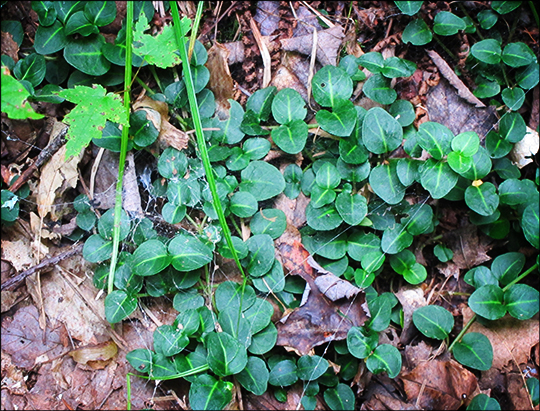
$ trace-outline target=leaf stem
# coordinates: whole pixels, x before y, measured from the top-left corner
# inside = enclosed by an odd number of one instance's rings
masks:
[[[118,168],[118,177],[116,187],[116,193],[114,213],[113,244],[108,282],[108,293],[110,294],[114,288],[114,277],[118,256],[120,240],[120,231],[122,207],[122,201],[123,179],[129,136],[130,95],[132,79],[132,53],[133,31],[132,27],[133,21],[134,7],[132,2],[127,2],[126,29],[126,54],[125,67],[124,90],[124,107],[127,113],[128,123],[122,127],[121,145]]]

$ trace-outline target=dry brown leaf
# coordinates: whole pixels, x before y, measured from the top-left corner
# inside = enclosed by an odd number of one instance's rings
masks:
[[[476,97],[465,85],[459,78],[448,64],[438,53],[433,50],[427,50],[426,52],[438,68],[440,72],[457,91],[459,96],[464,99],[468,102],[480,108],[484,108],[485,104]]]
[[[41,175],[37,191],[37,198],[38,212],[40,217],[45,218],[50,212],[52,221],[58,221],[66,207],[53,207],[56,200],[61,200],[61,196],[66,189],[76,187],[78,180],[78,164],[84,153],[83,149],[79,154],[72,157],[67,161],[65,160],[66,146],[64,145],[52,156],[50,160],[42,169]]]
[[[118,351],[118,348],[112,339],[108,341],[97,345],[80,347],[70,352],[69,355],[78,363],[84,365],[88,365],[94,369],[103,369],[109,364]]]
[[[410,372],[403,373],[400,377],[403,382],[404,389],[411,404],[417,405],[419,409],[430,410],[456,410],[473,397],[475,392],[479,393],[478,383],[475,375],[453,360],[445,361],[440,361],[436,360],[432,361],[421,362]]]
[[[2,379],[2,390],[5,388],[10,391],[11,394],[21,395],[25,395],[28,390],[24,376],[23,372],[19,368],[12,364],[11,357],[6,353],[2,349],[1,354],[1,370],[3,378]],[[3,407],[2,407],[4,409],[8,409]]]
[[[2,259],[10,262],[17,271],[21,271],[28,268],[35,263],[32,257],[33,253],[29,244],[24,240],[20,239],[13,241],[1,241]]]
[[[539,149],[540,142],[540,138],[538,132],[528,127],[527,126],[527,131],[523,139],[516,143],[515,143],[513,148],[510,154],[510,158],[518,168],[522,168],[528,164],[533,162],[534,155],[538,153]]]
[[[18,54],[19,48],[17,44],[13,39],[13,36],[9,33],[5,32],[1,32],[1,46],[2,53],[10,57],[17,63],[19,59]]]
[[[452,262],[460,269],[470,269],[492,259],[487,253],[493,246],[491,241],[485,236],[479,236],[477,230],[477,225],[469,224],[461,228],[447,232],[443,235],[444,243],[447,247],[451,249],[453,253]]]
[[[329,65],[336,65],[337,61],[338,51],[344,37],[343,28],[337,24],[335,27],[318,31],[317,60],[322,66]],[[313,44],[313,36],[311,33],[302,36],[285,39],[280,40],[283,48],[282,50],[298,52],[305,55],[310,55]]]
[[[230,106],[229,99],[233,99],[234,95],[234,83],[228,65],[228,59],[231,52],[223,45],[215,41],[214,43],[208,51],[208,59],[205,65],[208,69],[210,73],[210,77],[208,87],[214,94],[216,105],[216,112],[219,118],[223,120],[227,117]]]
[[[424,290],[420,286],[408,288],[403,287],[397,292],[395,294],[403,308],[403,327],[400,338],[400,341],[403,345],[408,344],[416,333],[416,329],[413,325],[412,318],[413,313],[416,309],[426,305],[427,302],[424,296]]]

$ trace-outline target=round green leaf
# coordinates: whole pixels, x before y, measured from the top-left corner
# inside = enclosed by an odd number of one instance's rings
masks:
[[[36,53],[32,53],[23,59],[19,60],[13,69],[13,73],[15,77],[19,80],[25,80],[32,84],[33,87],[37,87],[42,82],[45,77],[46,69],[46,63],[44,57]]]
[[[390,257],[390,264],[393,269],[399,274],[404,274],[416,261],[415,255],[409,250],[404,250],[391,256]]]
[[[236,375],[236,378],[241,385],[247,390],[256,395],[261,395],[266,393],[269,376],[269,372],[265,362],[261,358],[250,356],[246,367],[240,373]]]
[[[298,379],[297,371],[297,367],[293,360],[283,360],[274,365],[271,369],[269,376],[269,382],[271,385],[284,387],[289,386],[295,383]]]
[[[503,303],[503,292],[501,288],[495,285],[486,285],[477,289],[469,298],[468,302],[471,309],[477,314],[487,319],[494,320],[501,318],[506,314],[506,309]]]
[[[231,198],[229,208],[233,214],[239,217],[244,218],[250,217],[257,212],[258,202],[252,194],[248,192],[235,192]]]
[[[325,373],[329,366],[328,361],[322,357],[315,355],[304,355],[298,359],[297,364],[297,374],[299,379],[306,381],[311,381],[315,380]]]
[[[484,216],[488,216],[494,213],[499,204],[499,197],[496,192],[496,188],[492,183],[486,182],[479,186],[471,185],[465,191],[465,201],[469,208],[470,208],[477,213]]]
[[[244,315],[240,313],[239,307],[230,306],[219,312],[218,317],[218,321],[223,331],[234,337],[247,348],[251,343],[251,338],[250,323]]]
[[[371,355],[367,358],[366,363],[367,368],[373,373],[376,374],[383,372],[387,372],[389,378],[395,378],[401,370],[402,360],[401,355],[396,347],[388,344],[380,344]]]
[[[434,20],[433,31],[437,34],[444,36],[448,36],[456,34],[461,30],[465,30],[466,26],[465,22],[459,17],[450,12],[445,11],[441,11],[435,16]]]
[[[397,97],[397,93],[390,85],[390,79],[384,76],[380,73],[374,73],[365,82],[362,90],[367,97],[381,104],[386,105],[391,104],[395,101]]]
[[[206,345],[208,352],[207,358],[210,369],[217,375],[221,377],[236,374],[242,371],[247,364],[247,354],[245,346],[234,337],[225,332],[218,333],[214,332],[210,332],[206,338]]]
[[[431,195],[435,199],[442,198],[452,190],[458,181],[458,175],[450,167],[447,162],[439,161],[429,158],[420,168],[420,183]]]
[[[539,310],[539,291],[525,284],[512,284],[504,293],[504,302],[509,314],[520,320],[526,320],[532,318]]]
[[[417,13],[421,9],[422,5],[422,3],[415,1],[394,1],[395,5],[399,8],[401,12],[407,15],[411,16]]]
[[[410,284],[416,285],[422,283],[427,277],[427,271],[425,267],[419,263],[414,263],[413,265],[403,272],[404,279]]]
[[[70,35],[79,34],[83,36],[87,36],[99,33],[99,28],[88,20],[83,11],[78,11],[70,16],[65,26],[65,34]]]
[[[384,66],[381,72],[385,77],[390,78],[405,77],[409,77],[415,72],[416,68],[416,64],[408,60],[393,56],[388,58],[384,60]]]
[[[37,53],[44,55],[52,54],[63,49],[69,42],[65,34],[64,27],[59,20],[54,20],[54,22],[51,26],[47,26],[40,25],[36,30],[34,47]]]
[[[494,131],[489,131],[485,138],[485,147],[488,152],[490,157],[494,159],[504,158],[513,148],[513,144],[509,142],[503,138],[498,133]]]
[[[533,405],[536,406],[540,403],[540,384],[538,379],[534,377],[531,377],[527,379],[526,383]]]
[[[354,326],[349,329],[347,336],[347,347],[351,355],[357,358],[362,359],[367,358],[377,346],[379,342],[379,336],[377,332],[365,327],[358,327]]]
[[[172,266],[179,271],[183,272],[195,270],[202,267],[212,261],[213,253],[211,248],[196,237],[192,235],[183,233],[174,237],[170,243],[169,242],[168,250],[172,258]]]
[[[110,63],[103,55],[101,51],[102,44],[105,44],[105,39],[100,34],[97,34],[71,41],[64,47],[64,57],[68,63],[80,71],[88,75],[95,76],[99,76],[108,72],[110,68]]]
[[[341,68],[330,65],[326,65],[315,74],[312,80],[312,91],[315,101],[323,107],[335,107],[337,100],[347,100],[351,97],[353,90],[353,84],[351,78],[348,76],[346,71]]]
[[[334,411],[343,410],[355,410],[355,395],[351,388],[347,385],[342,383],[338,383],[334,388],[329,388],[324,391],[324,399],[329,408]]]
[[[86,17],[89,21],[97,26],[103,26],[107,25],[111,23],[115,20],[117,11],[115,2],[111,1],[93,1],[86,4],[84,9],[84,13]]]
[[[251,276],[256,277],[260,277],[265,274],[271,269],[274,262],[274,244],[272,238],[267,234],[256,234],[248,239],[246,242],[249,252],[247,257],[242,262]]]
[[[403,185],[407,187],[413,184],[419,177],[418,171],[418,167],[419,161],[408,158],[402,158],[397,161],[397,171],[398,177],[400,181]]]
[[[505,46],[502,52],[502,59],[504,63],[511,67],[520,67],[529,65],[531,63],[535,62],[536,58],[535,54],[532,51],[525,43],[521,42],[514,43],[510,43]]]
[[[454,319],[451,313],[442,307],[437,305],[429,305],[416,309],[413,313],[413,321],[417,329],[423,333],[426,337],[442,340],[447,338],[454,325]]]
[[[488,39],[477,42],[471,48],[471,54],[477,59],[487,64],[498,64],[501,59],[501,55],[502,51],[500,42],[495,39]]]
[[[128,295],[124,290],[115,290],[106,296],[104,303],[105,311],[105,315],[108,322],[112,324],[119,322],[128,317],[132,313],[134,312],[137,307],[137,300],[135,297]]]
[[[302,120],[294,120],[290,122],[282,125],[277,128],[273,129],[271,133],[272,139],[280,149],[289,154],[296,154],[300,152],[304,149],[308,135],[308,125]]]
[[[266,162],[256,160],[258,161],[252,161],[241,173],[242,180],[239,187],[240,191],[246,191],[252,194],[256,199],[258,201],[266,200],[279,194],[285,189],[285,181],[282,175],[276,167]]]
[[[499,195],[501,203],[513,206],[526,203],[532,199],[538,197],[538,191],[535,184],[532,180],[521,180],[510,178],[502,182],[499,186]]]
[[[521,221],[521,225],[523,230],[524,235],[528,242],[536,248],[540,248],[540,241],[539,237],[540,227],[539,210],[538,203],[534,204],[527,206],[523,213]]]
[[[114,214],[115,210],[111,208],[101,216],[101,217],[98,221],[98,231],[101,236],[106,240],[113,240],[114,222],[115,218]],[[120,241],[124,240],[128,235],[130,231],[131,227],[131,223],[129,217],[126,212],[122,208],[121,212],[120,225],[120,233],[119,237]]]
[[[159,134],[159,130],[155,127],[152,121],[147,118],[146,111],[142,110],[134,112],[130,117],[130,133],[133,137],[133,141],[137,146],[142,147],[146,147],[150,145],[155,142]]]
[[[133,254],[133,257],[130,264],[134,273],[141,276],[148,276],[156,274],[162,271],[170,264],[171,260],[170,256],[168,255],[167,248],[160,240],[148,240],[138,247]]]
[[[316,230],[327,231],[332,230],[338,227],[341,223],[343,221],[340,215],[334,205],[330,204],[317,208],[313,207],[310,202],[306,208],[306,217],[308,225],[312,228]]]
[[[519,276],[525,264],[526,260],[525,256],[519,252],[507,252],[509,253],[502,254],[496,257],[493,261],[491,267],[491,271],[494,276],[503,286],[510,283]]]
[[[421,124],[418,130],[417,137],[419,145],[429,153],[434,158],[438,160],[442,159],[447,154],[451,151],[451,144],[454,138],[453,133],[445,126],[439,123],[433,122],[426,122]]]
[[[263,138],[251,138],[246,140],[243,144],[242,149],[245,156],[251,160],[257,160],[261,159],[267,155],[271,147],[271,143],[267,139]]]
[[[421,234],[426,233],[432,225],[433,214],[433,210],[429,204],[425,203],[418,203],[413,205],[407,213],[408,217],[402,218],[401,223],[405,225],[407,230],[411,235],[415,236]]]
[[[376,252],[381,250],[380,245],[381,241],[379,237],[372,233],[367,233],[367,234],[362,231],[357,231],[349,236],[347,244],[347,252],[351,258],[357,261],[361,261],[363,256],[369,253]]]
[[[290,88],[286,88],[279,91],[275,96],[272,102],[272,113],[275,120],[280,124],[287,124],[295,120],[304,120],[307,113],[307,110],[305,106],[305,102],[301,96],[296,90]]]
[[[250,222],[250,227],[253,234],[268,234],[274,239],[278,238],[285,231],[287,223],[285,214],[282,210],[271,208],[273,209],[265,209],[260,211],[254,215]]]
[[[358,58],[358,63],[367,69],[372,73],[379,73],[383,69],[384,65],[384,58],[380,52],[369,52],[365,53]]]
[[[512,143],[516,143],[522,140],[526,133],[526,124],[523,118],[519,113],[515,112],[507,112],[501,117],[499,125],[499,134],[505,138],[508,142]]]
[[[394,150],[401,144],[403,136],[403,130],[400,124],[386,111],[379,107],[375,107],[367,111],[363,121],[362,132],[362,140],[366,148],[373,153],[378,154],[382,154]]]
[[[520,6],[522,2],[520,1],[492,1],[491,6],[493,10],[500,14],[506,14],[511,12]]]
[[[520,87],[526,90],[529,90],[534,87],[539,83],[539,63],[532,63],[517,72],[516,77],[515,76],[517,82]]]
[[[388,111],[398,122],[403,128],[412,124],[416,117],[413,105],[407,100],[399,99],[392,103],[388,110]]]
[[[257,298],[255,302],[248,309],[243,312],[243,316],[249,324],[249,329],[250,333],[255,334],[263,330],[270,324],[272,315],[273,315],[274,311],[272,304],[266,300],[261,298]]]
[[[354,194],[344,191],[337,195],[335,206],[343,221],[352,226],[357,225],[367,216],[367,201],[365,197],[358,193]]]
[[[161,175],[165,178],[169,178],[177,177],[182,178],[185,174],[187,170],[188,162],[186,155],[182,152],[172,147],[167,147],[160,156],[158,162],[158,170]]]
[[[248,349],[251,354],[257,355],[261,355],[266,353],[270,351],[275,345],[277,341],[277,330],[274,324],[271,322],[265,329],[258,333],[252,336],[252,342]]]
[[[238,237],[232,235],[232,242],[238,256],[238,258],[242,259],[246,257],[248,253],[247,245]],[[233,259],[232,253],[228,245],[224,239],[218,245],[218,252],[225,258]]]
[[[181,291],[175,294],[173,301],[173,306],[176,311],[182,312],[186,310],[192,309],[196,309],[200,307],[204,306],[204,298],[194,289],[191,288],[185,291]]]
[[[246,286],[242,296],[242,287],[241,285],[231,281],[225,281],[219,285],[215,292],[215,296],[216,308],[220,311],[224,310],[228,307],[238,308],[242,305],[242,310],[244,311],[250,307],[254,303],[256,298],[254,290],[251,286]]]
[[[467,333],[460,342],[456,343],[453,350],[453,354],[456,360],[467,367],[483,371],[490,369],[493,361],[493,350],[489,340],[484,334],[472,332],[474,333]]]
[[[381,247],[384,253],[391,254],[396,254],[408,247],[412,244],[413,237],[405,228],[402,224],[396,224],[395,226],[384,231],[381,241]]]
[[[472,130],[467,132],[463,132],[453,138],[451,142],[451,146],[452,150],[460,153],[466,156],[473,156],[478,150],[480,144],[480,140],[478,134]]]
[[[139,372],[143,373],[147,373],[151,370],[152,360],[152,351],[148,349],[135,349],[126,354],[126,358],[132,367]]]
[[[397,163],[393,161],[388,164],[382,164],[372,169],[369,178],[369,182],[374,192],[384,201],[389,204],[396,204],[403,200],[405,193],[405,186],[402,185],[397,174]]]
[[[92,234],[86,241],[83,248],[83,256],[88,262],[93,263],[98,263],[106,260],[110,258],[112,253],[113,247],[112,241],[105,240],[101,236],[97,234]]]
[[[316,184],[323,188],[328,188],[332,189],[337,187],[341,181],[338,171],[334,165],[329,162],[324,162],[316,172],[316,178],[315,180]]]
[[[157,327],[153,334],[154,340],[154,348],[156,352],[168,357],[178,354],[188,345],[189,339],[184,332],[171,325],[162,325]]]
[[[249,98],[246,103],[246,110],[252,110],[256,114],[259,119],[263,121],[267,121],[271,112],[272,102],[275,96],[276,92],[276,87],[272,86],[255,91]]]
[[[385,330],[389,326],[391,318],[391,313],[392,307],[389,300],[383,294],[368,301],[368,305],[371,315],[368,325],[369,328],[373,331],[379,332]]]
[[[416,19],[409,22],[405,28],[402,35],[402,41],[405,43],[410,43],[415,46],[421,46],[427,44],[431,41],[433,36],[431,31],[423,19]]]
[[[500,90],[500,85],[496,80],[488,79],[482,75],[478,75],[475,80],[477,87],[473,92],[474,96],[481,98],[487,98],[492,97],[499,94]]]
[[[357,113],[354,104],[348,100],[341,100],[337,99],[334,103],[332,112],[325,110],[319,110],[316,114],[316,119],[321,128],[325,131],[336,136],[345,137],[350,136],[354,129],[357,119]]]
[[[501,410],[500,405],[496,399],[492,398],[485,394],[478,394],[473,398],[469,404],[466,409],[469,410]]]
[[[190,387],[189,394],[189,402],[192,409],[199,410],[222,410],[232,399],[232,393],[235,386],[230,382],[221,380],[217,380],[213,377],[207,374],[196,376],[196,377]]]
[[[492,166],[492,162],[487,151],[484,147],[480,146],[477,152],[473,157],[473,162],[471,166],[467,171],[462,174],[463,177],[470,180],[479,180],[483,178],[488,175],[491,170]]]
[[[512,88],[506,88],[501,92],[501,96],[503,100],[503,102],[507,105],[510,110],[515,111],[519,110],[523,104],[525,100],[525,92],[519,87]]]
[[[47,27],[53,24],[56,20],[57,13],[52,2],[48,1],[35,1],[31,3],[31,5],[33,10],[38,14],[39,22],[40,26]],[[14,39],[18,44],[19,48],[20,47],[24,33],[21,25],[20,29],[21,33],[19,42],[16,38],[14,35]],[[11,33],[11,31],[6,30],[4,27],[4,21],[2,24],[2,31]]]

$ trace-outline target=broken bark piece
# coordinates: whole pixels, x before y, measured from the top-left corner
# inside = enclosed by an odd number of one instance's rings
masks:
[[[439,70],[440,72],[457,91],[459,96],[479,108],[483,108],[486,107],[484,103],[477,98],[461,80],[455,73],[448,64],[438,53],[433,50],[426,50],[427,53]]]

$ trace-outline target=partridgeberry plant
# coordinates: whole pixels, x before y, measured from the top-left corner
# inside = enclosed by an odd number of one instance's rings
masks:
[[[467,210],[469,221],[494,240],[510,239],[506,251],[490,263],[467,270],[463,280],[474,289],[467,302],[476,319],[495,321],[508,314],[519,320],[531,319],[538,311],[539,291],[521,281],[539,266],[520,251],[521,247],[539,249],[539,179],[525,179],[507,156],[526,133],[525,122],[517,111],[527,91],[537,84],[526,73],[538,73],[538,62],[521,46],[496,44],[487,39],[473,45],[471,55],[483,64],[517,66],[510,54],[525,58],[516,77],[519,87],[503,89],[500,122],[484,137],[469,129],[456,135],[445,125],[430,121],[414,126],[415,109],[409,101],[398,99],[391,79],[411,76],[417,68],[414,62],[369,51],[358,58],[344,55],[337,66],[326,65],[314,74],[311,84],[313,111],[296,89],[269,87],[255,91],[243,106],[231,99],[227,119],[217,116],[214,93],[208,88],[207,50],[199,41],[194,41],[190,61],[186,60],[191,21],[185,18],[165,27],[159,35],[148,34],[147,2],[136,2],[133,38],[134,65],[152,70],[175,68],[175,77],[156,76],[159,91],[145,87],[153,100],[167,104],[171,115],[184,131],[196,129],[198,140],[183,150],[169,147],[155,154],[156,166],[146,187],[149,197],[159,205],[159,218],[174,229],[166,235],[148,218],[133,218],[123,209],[119,218],[111,208],[97,219],[92,204],[84,194],[76,198],[77,226],[88,233],[82,255],[96,266],[93,285],[105,290],[112,271],[114,288],[105,298],[105,318],[114,324],[130,317],[141,299],[169,295],[178,314],[173,323],[159,326],[154,333],[153,348],[140,348],[126,355],[137,376],[157,380],[183,378],[190,383],[189,399],[192,409],[222,409],[231,401],[235,382],[257,396],[271,390],[279,401],[286,400],[286,388],[301,381],[303,408],[313,410],[319,393],[330,409],[354,409],[356,398],[350,383],[362,361],[371,373],[398,377],[403,366],[400,350],[381,336],[390,328],[403,328],[403,308],[393,292],[378,293],[373,285],[378,278],[418,285],[424,283],[431,269],[417,260],[417,248],[433,246],[433,253],[440,262],[452,261],[453,251],[442,243],[439,227],[440,205],[448,202]],[[40,20],[34,53],[14,66],[6,65],[34,99],[67,100],[77,105],[66,118],[71,130],[68,155],[76,154],[90,142],[107,149],[121,151],[121,129],[129,124],[128,149],[149,150],[160,132],[144,112],[126,113],[118,96],[102,87],[118,84],[105,80],[115,67],[122,67],[126,51],[125,28],[112,45],[103,42],[98,28],[110,22],[110,2],[60,2],[32,2]],[[279,318],[302,305],[307,282],[287,271],[275,248],[289,228],[286,214],[272,203],[282,195],[292,200],[307,197],[304,226],[299,228],[302,243],[316,263],[365,295],[367,321],[349,327],[344,339],[330,338],[323,353],[296,355],[279,348],[273,303],[279,307]],[[456,361],[474,370],[489,370],[494,354],[489,339],[480,333],[456,330],[454,316],[444,307],[432,304],[416,309],[411,318],[416,329],[430,340],[445,341]],[[237,261],[243,280],[212,283],[212,272],[216,257]],[[432,30],[438,35],[452,35],[468,27],[461,18],[446,12],[438,13]],[[431,32],[421,18],[408,24],[402,41],[421,46],[431,41]],[[17,201],[2,191],[2,220],[12,220]],[[355,103],[353,92],[361,82],[363,95],[377,104],[367,110]],[[122,244],[116,266],[111,267],[115,222],[119,222],[118,239]],[[409,16],[419,12],[422,2],[395,2],[401,11]],[[287,161],[265,161],[269,152],[280,152]],[[482,94],[483,80],[479,80],[477,98],[492,97],[500,93]],[[481,406],[493,399],[477,396],[470,405]],[[492,8],[502,15],[505,2],[492,2]],[[71,68],[77,69],[69,77],[67,89],[60,89]],[[33,90],[46,78],[49,84],[38,91]],[[46,65],[43,55],[55,55]],[[328,351],[336,352],[330,364]]]

